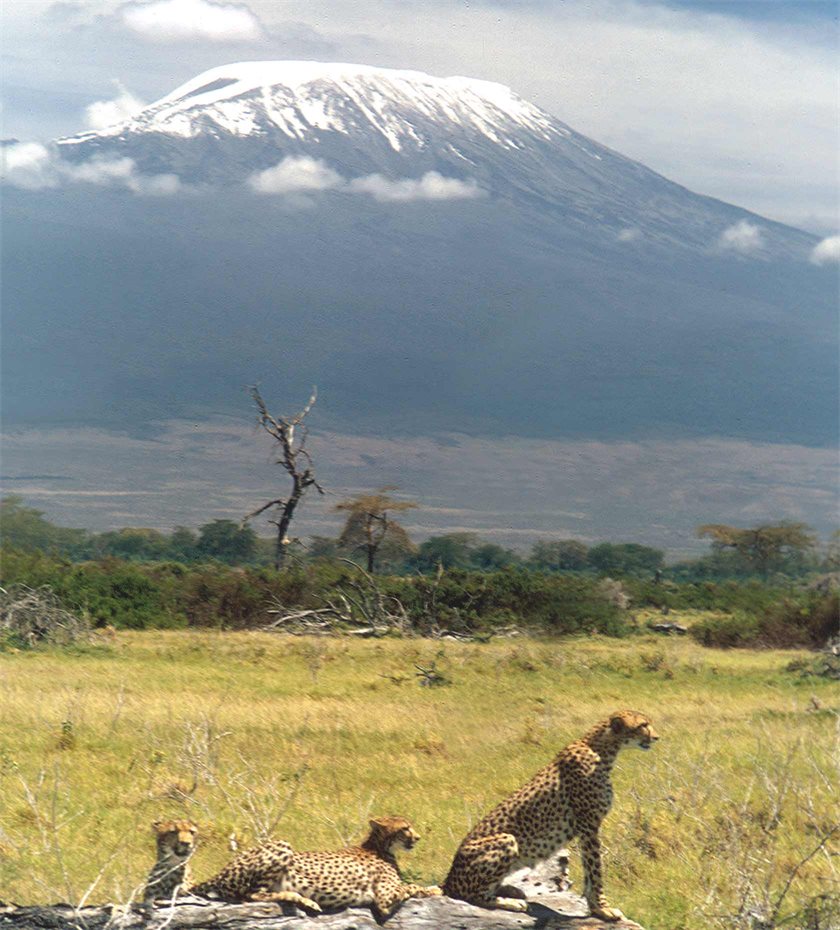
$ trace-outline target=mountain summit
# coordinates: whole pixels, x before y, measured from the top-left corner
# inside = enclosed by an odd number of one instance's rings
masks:
[[[498,83],[345,64],[252,61],[208,70],[119,125],[58,140],[55,184],[45,190],[4,192],[6,404],[18,422],[63,420],[137,428],[164,417],[241,409],[241,386],[261,379],[267,395],[295,399],[317,382],[331,423],[382,433],[460,432],[487,435],[616,438],[701,435],[822,444],[834,441],[836,421],[836,289],[833,270],[808,263],[815,237],[689,190],[576,132]]]
[[[146,109],[141,114],[110,129],[71,138],[70,142],[82,142],[94,137],[109,138],[126,132],[151,131],[189,138],[213,130],[240,137],[270,133],[291,139],[319,141],[322,133],[364,134],[370,140],[379,134],[394,151],[424,149],[431,141],[415,124],[425,124],[438,133],[469,125],[484,138],[512,148],[515,144],[503,134],[512,131],[530,131],[549,141],[558,132],[551,119],[501,84],[460,77],[440,78],[416,71],[386,69],[362,65],[305,61],[267,61],[237,63],[214,68],[192,79]],[[569,129],[559,134],[570,136]]]
[[[520,208],[564,214],[566,224],[581,225],[613,239],[630,229],[676,246],[705,249],[727,227],[751,214],[693,193],[575,131],[501,84],[461,77],[438,78],[421,72],[309,61],[268,61],[230,64],[202,73],[132,118],[107,129],[59,140],[62,156],[77,162],[96,157],[130,157],[144,174],[173,173],[187,183],[242,183],[286,158],[310,158],[346,179],[380,176],[391,181],[418,179],[428,172],[468,185],[473,192],[513,200]],[[813,238],[764,220],[760,247],[754,251],[765,256],[808,254]]]

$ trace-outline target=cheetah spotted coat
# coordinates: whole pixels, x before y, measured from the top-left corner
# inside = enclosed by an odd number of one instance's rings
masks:
[[[407,898],[440,895],[440,889],[403,883],[394,853],[395,848],[411,849],[419,837],[408,821],[397,817],[384,817],[370,821],[371,832],[361,845],[330,852],[295,852],[287,842],[273,841],[247,850],[233,860],[215,877],[190,888],[190,893],[230,901],[260,900],[292,903],[315,912],[371,905],[379,917],[386,918]]]
[[[575,837],[579,837],[584,874],[584,893],[593,915],[608,920],[619,920],[623,914],[607,904],[603,891],[599,829],[613,802],[610,772],[618,752],[623,746],[632,745],[647,749],[658,737],[645,716],[633,711],[617,712],[594,726],[584,737],[569,744],[551,763],[479,821],[461,843],[443,887],[445,894],[482,906],[524,911],[527,906],[523,900],[498,894],[504,878],[512,872],[548,859]]]
[[[148,877],[143,896],[145,904],[150,905],[157,899],[171,900],[190,883],[189,860],[194,851],[197,828],[192,822],[185,820],[156,821],[152,826],[156,839],[157,859]]]

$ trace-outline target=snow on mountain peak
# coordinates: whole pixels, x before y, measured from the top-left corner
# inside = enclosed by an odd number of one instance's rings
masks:
[[[81,134],[61,142],[70,143],[117,136],[127,132],[150,131],[187,138],[218,130],[238,136],[278,131],[300,141],[319,131],[346,133],[362,128],[377,130],[397,153],[407,144],[422,148],[425,140],[417,128],[418,122],[466,127],[506,147],[516,146],[509,134],[524,128],[546,139],[566,132],[558,123],[499,83],[462,77],[439,78],[417,71],[386,69],[366,65],[309,61],[265,61],[235,63],[217,67],[198,75],[130,119],[97,132]]]

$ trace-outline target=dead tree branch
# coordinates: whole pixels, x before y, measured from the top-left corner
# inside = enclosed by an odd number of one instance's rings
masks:
[[[298,505],[312,486],[321,494],[325,491],[316,479],[313,460],[305,447],[309,431],[303,422],[317,401],[317,391],[314,387],[311,396],[303,409],[293,416],[275,416],[271,414],[257,386],[252,386],[250,392],[257,409],[259,424],[277,445],[275,462],[286,471],[292,480],[292,491],[288,497],[274,499],[258,507],[244,518],[245,522],[272,509],[276,515],[270,522],[277,527],[277,539],[275,553],[275,566],[279,571],[284,567],[287,548],[290,542],[288,531]]]

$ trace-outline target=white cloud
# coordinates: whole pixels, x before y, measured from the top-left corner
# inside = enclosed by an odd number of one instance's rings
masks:
[[[72,181],[104,186],[115,184],[128,186],[135,170],[135,165],[132,159],[125,157],[116,159],[100,158],[93,158],[85,162],[75,163],[64,163],[56,159],[54,163],[55,170],[62,176]]]
[[[150,0],[150,2],[130,3],[121,8],[120,17],[124,25],[148,39],[159,41],[179,41],[200,39],[217,42],[231,42],[254,41],[262,36],[262,28],[259,20],[247,6],[240,4],[230,4],[216,3],[211,0]]]
[[[169,196],[179,192],[182,188],[180,179],[176,174],[167,173],[152,175],[143,175],[135,173],[127,183],[129,189],[138,194],[148,196]]]
[[[718,245],[722,249],[735,251],[742,254],[752,254],[764,247],[764,239],[762,231],[758,226],[746,220],[741,220],[728,228],[719,236]]]
[[[124,187],[137,194],[153,196],[172,195],[181,189],[180,179],[173,174],[144,175],[138,172],[134,161],[129,158],[94,158],[84,162],[73,163],[57,157],[52,151],[37,143],[17,143],[2,148],[3,181],[15,187],[33,190],[56,187],[62,184],[71,183]]]
[[[434,171],[428,172],[418,179],[407,178],[392,180],[378,174],[347,180],[321,160],[305,156],[300,157],[288,156],[275,166],[253,174],[248,180],[250,187],[259,193],[277,195],[292,195],[323,190],[341,190],[347,193],[369,195],[381,202],[407,202],[421,200],[446,200],[472,198],[482,195],[482,191],[473,180],[463,181],[456,178],[446,177]]]
[[[435,171],[429,171],[418,179],[407,178],[396,180],[390,180],[379,174],[373,174],[350,181],[349,189],[353,192],[371,194],[377,201],[386,202],[392,201],[403,202],[422,200],[436,200],[467,199],[481,196],[483,192],[473,180],[463,181],[456,178],[445,177]]]
[[[286,194],[337,188],[344,183],[343,178],[322,161],[308,157],[300,157],[288,156],[275,166],[251,175],[248,182],[253,189],[263,194]]]
[[[32,190],[58,186],[58,179],[52,169],[50,151],[45,147],[37,143],[16,143],[2,147],[2,179],[13,186]]]
[[[145,104],[133,95],[117,81],[114,81],[119,93],[114,99],[94,102],[85,108],[85,118],[88,126],[95,130],[104,129],[130,118],[144,108]]]
[[[640,229],[633,227],[623,228],[618,234],[617,238],[619,242],[626,242],[626,243],[638,241],[643,236]]]
[[[822,265],[832,263],[840,263],[840,235],[836,235],[825,238],[815,246],[810,255],[810,260],[813,264]]]

